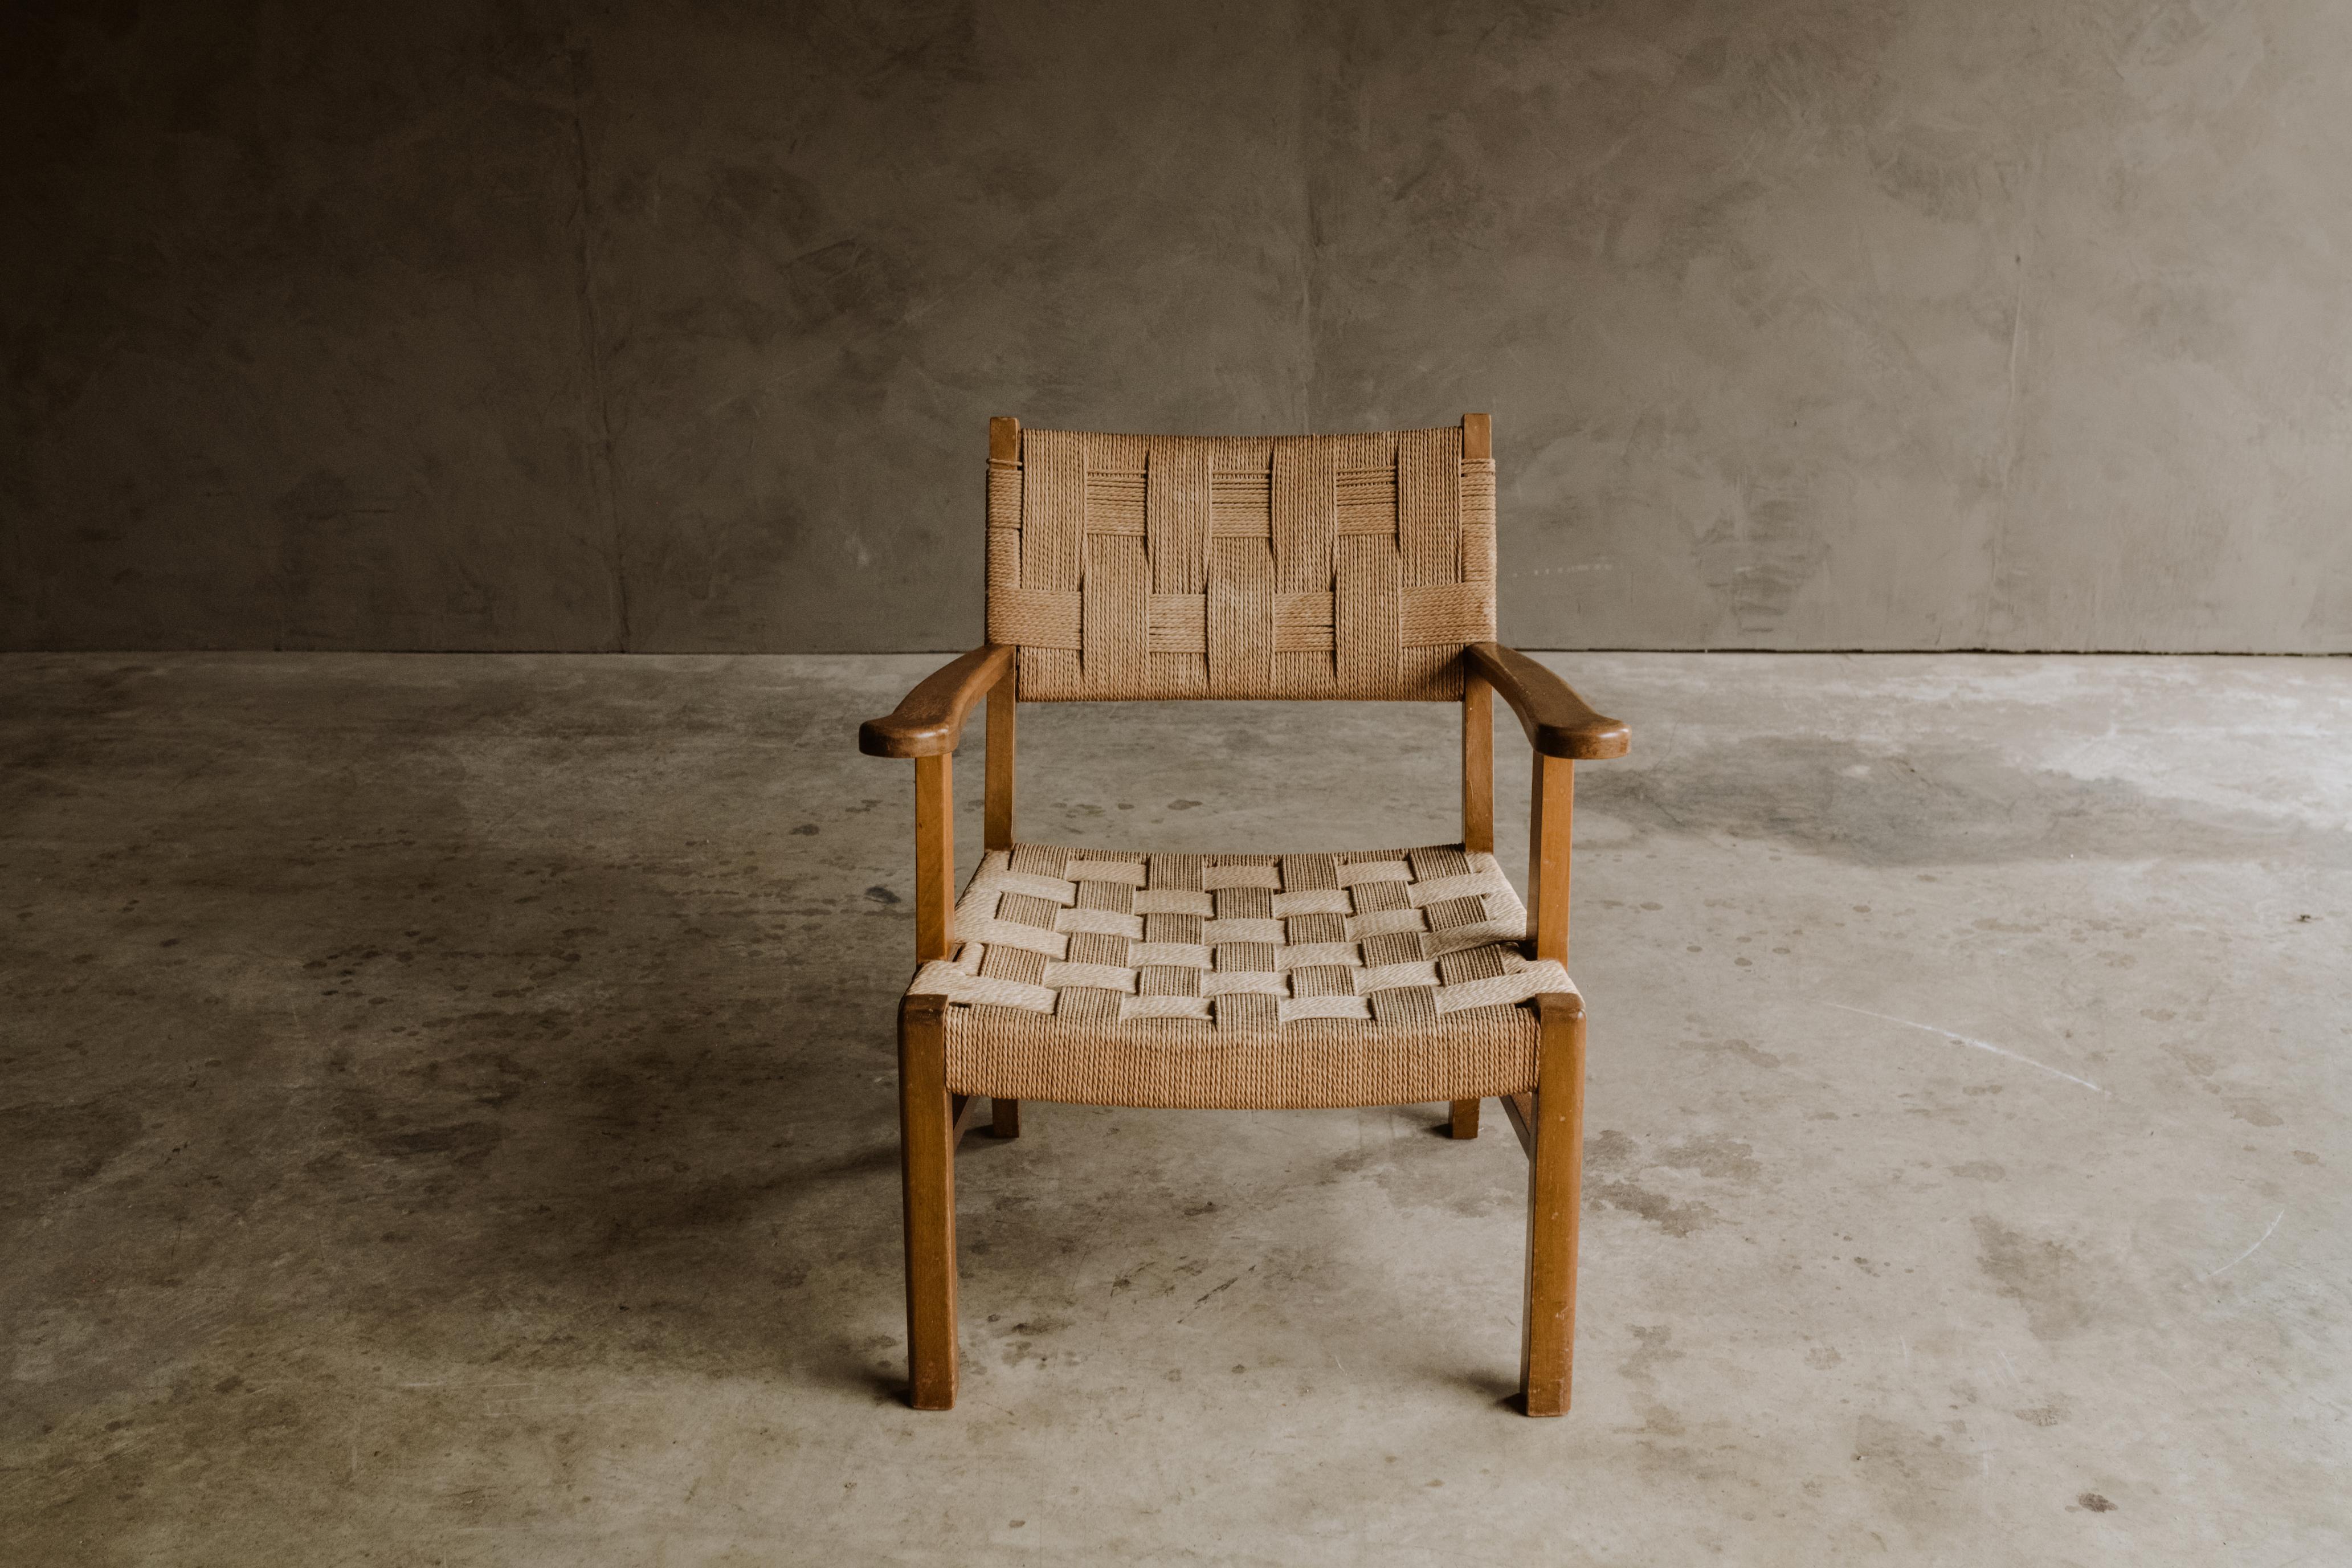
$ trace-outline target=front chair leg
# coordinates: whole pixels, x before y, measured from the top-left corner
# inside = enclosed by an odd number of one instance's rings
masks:
[[[912,1405],[920,1410],[951,1409],[958,1385],[954,1175],[955,1119],[946,1084],[944,1058],[944,996],[910,994],[902,1003],[900,1016],[900,1106],[907,1298]]]
[[[1523,1408],[1529,1416],[1560,1415],[1570,1409],[1580,1184],[1582,1100],[1586,1026],[1580,996],[1549,993],[1538,999],[1540,1031],[1529,1166],[1528,1239],[1522,1369]]]

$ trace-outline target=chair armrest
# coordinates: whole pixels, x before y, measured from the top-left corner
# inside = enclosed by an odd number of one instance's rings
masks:
[[[1625,756],[1630,747],[1630,729],[1622,721],[1599,714],[1551,670],[1514,649],[1488,641],[1465,646],[1469,672],[1491,685],[1515,710],[1533,748],[1543,755],[1579,760],[1597,760]]]
[[[1016,650],[1013,646],[990,644],[966,653],[918,683],[890,715],[865,721],[858,731],[859,751],[866,755],[909,758],[950,754],[957,749],[967,712],[1010,671]]]

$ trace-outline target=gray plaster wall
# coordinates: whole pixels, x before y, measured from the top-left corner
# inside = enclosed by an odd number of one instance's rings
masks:
[[[310,6],[196,0],[173,6],[14,7],[0,52],[0,301],[9,374],[0,477],[0,646],[879,651],[964,647],[980,637],[980,468],[990,413],[1051,426],[1252,432],[1434,423],[1492,409],[1503,467],[1505,635],[1546,647],[2352,650],[2352,7],[2333,0],[1601,0],[1582,4],[679,5]]]

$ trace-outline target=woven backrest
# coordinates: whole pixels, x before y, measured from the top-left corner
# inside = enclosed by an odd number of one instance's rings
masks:
[[[992,452],[988,494],[988,640],[1019,647],[1017,690],[1022,700],[1223,698],[1444,700],[1462,696],[1461,646],[1494,637],[1495,479],[1492,458],[1465,459],[1462,428],[1274,437],[1154,437],[1023,430],[1016,453]]]

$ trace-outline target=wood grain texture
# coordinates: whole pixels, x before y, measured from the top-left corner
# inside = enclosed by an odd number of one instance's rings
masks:
[[[1548,994],[1537,999],[1541,1023],[1537,1086],[1533,1102],[1525,1316],[1523,1320],[1522,1390],[1525,1412],[1532,1417],[1566,1415],[1570,1404],[1581,1164],[1582,1096],[1585,1048],[1585,1019],[1580,998],[1572,994]]]
[[[1494,751],[1492,720],[1492,687],[1475,676],[1465,676],[1463,703],[1462,754],[1461,758],[1463,843],[1469,851],[1492,853],[1494,847]]]
[[[1013,416],[992,416],[989,422],[989,458],[992,462],[1018,463],[1020,456],[1020,421]]]
[[[919,683],[889,715],[866,721],[859,729],[859,750],[866,755],[903,758],[950,754],[960,743],[962,727],[970,710],[1003,680],[1013,664],[1015,650],[1009,646],[991,644],[969,651]]]
[[[952,756],[944,754],[916,758],[916,883],[917,962],[951,957],[954,857],[953,836]]]
[[[1573,762],[1540,753],[1535,758],[1532,776],[1528,892],[1535,958],[1566,961],[1568,952],[1574,773]]]
[[[1525,655],[1497,643],[1466,644],[1464,650],[1466,672],[1489,682],[1517,713],[1531,746],[1541,754],[1580,760],[1597,760],[1624,756],[1630,748],[1630,729],[1623,721],[1600,714],[1551,670]]]
[[[1492,459],[1492,421],[1489,413],[1465,413],[1462,418],[1462,458],[1465,461],[1480,461]]]
[[[921,1411],[952,1408],[958,1385],[957,1282],[954,1205],[954,1146],[957,1135],[945,1078],[944,997],[908,995],[901,1003],[899,1077],[903,1215],[911,1405]]]
[[[1016,753],[1016,679],[1009,662],[1004,673],[988,693],[985,745],[984,846],[990,849],[1009,849],[1013,843]]]

